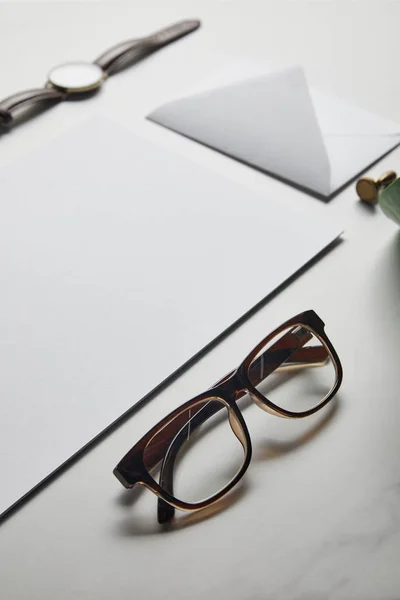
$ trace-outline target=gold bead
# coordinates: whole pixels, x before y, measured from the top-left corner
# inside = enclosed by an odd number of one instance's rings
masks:
[[[356,188],[357,193],[360,199],[365,202],[372,204],[376,204],[378,199],[378,193],[381,188],[385,188],[395,181],[397,178],[397,174],[393,171],[386,172],[377,179],[368,178],[368,177],[361,178],[357,181]]]

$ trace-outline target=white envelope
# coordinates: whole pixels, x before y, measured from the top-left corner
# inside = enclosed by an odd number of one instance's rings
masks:
[[[322,197],[328,199],[399,143],[400,125],[308,87],[303,68],[293,67],[277,73],[263,74],[172,101],[158,108],[149,115],[149,119],[254,167]]]

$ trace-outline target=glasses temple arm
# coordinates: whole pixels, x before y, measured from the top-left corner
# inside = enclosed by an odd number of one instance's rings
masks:
[[[161,466],[160,473],[159,485],[173,496],[173,474],[176,458],[182,446],[187,440],[192,433],[206,421],[223,408],[223,405],[218,402],[211,401],[203,407],[192,417],[188,421],[179,431],[172,440],[165,455]],[[164,523],[172,519],[175,511],[174,507],[163,500],[164,499],[158,498],[158,523]]]
[[[248,372],[249,378],[252,384],[256,386],[268,376],[272,372],[283,372],[294,369],[307,368],[324,365],[330,357],[324,345],[318,346],[310,346],[298,348],[288,357],[284,359],[284,365],[280,360],[280,353],[277,348],[274,354],[269,357],[270,350],[268,350],[255,360],[251,365]],[[269,367],[277,361],[281,363],[271,371]],[[282,354],[287,351],[283,347],[281,350]]]

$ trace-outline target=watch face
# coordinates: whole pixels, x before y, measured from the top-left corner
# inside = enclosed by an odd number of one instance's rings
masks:
[[[104,71],[96,64],[83,62],[71,62],[54,67],[50,72],[48,76],[48,82],[58,89],[71,93],[80,93],[93,90],[100,86],[106,75]]]

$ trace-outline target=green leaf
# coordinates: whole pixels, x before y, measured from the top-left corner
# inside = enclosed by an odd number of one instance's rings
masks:
[[[382,191],[379,198],[379,204],[381,208],[385,215],[394,221],[400,226],[400,178],[397,180]]]

